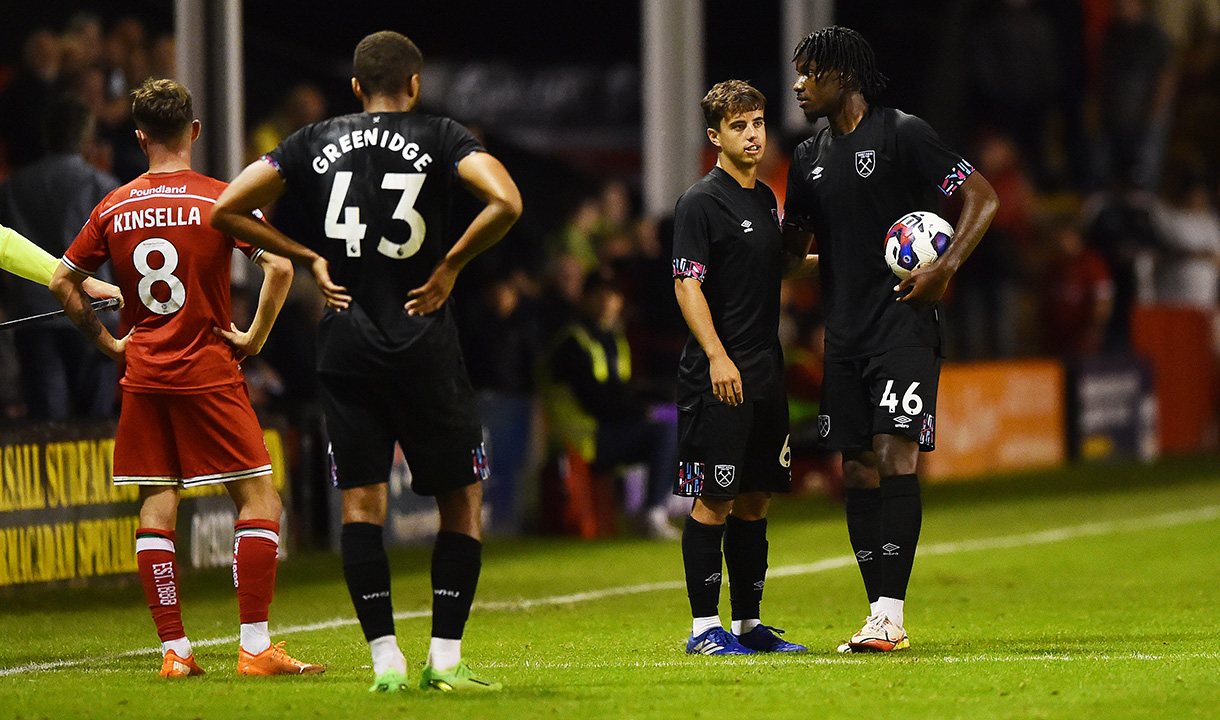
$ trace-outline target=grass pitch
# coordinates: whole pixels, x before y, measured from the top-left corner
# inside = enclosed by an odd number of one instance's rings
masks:
[[[482,673],[506,683],[503,693],[479,697],[425,694],[371,695],[368,650],[354,621],[336,556],[300,554],[282,567],[272,615],[273,640],[287,640],[290,654],[329,666],[327,674],[312,677],[242,678],[235,675],[236,603],[226,571],[189,574],[182,583],[184,621],[208,676],[170,683],[157,677],[156,637],[138,587],[26,592],[0,601],[0,718],[379,718],[734,718],[1149,718],[1216,717],[1220,670],[1216,623],[1216,548],[1220,546],[1220,461],[1201,457],[1152,465],[1090,466],[960,485],[926,487],[924,528],[906,615],[913,648],[891,656],[840,656],[833,649],[860,626],[868,608],[849,548],[840,508],[820,499],[776,500],[770,525],[771,565],[762,620],[788,630],[786,638],[811,646],[809,654],[722,659],[686,656],[682,650],[689,624],[678,545],[631,540],[596,543],[547,539],[491,541],[485,551],[479,598],[464,644],[465,655]],[[398,636],[409,661],[421,665],[428,645],[428,549],[392,553]],[[727,619],[727,588],[720,608]]]

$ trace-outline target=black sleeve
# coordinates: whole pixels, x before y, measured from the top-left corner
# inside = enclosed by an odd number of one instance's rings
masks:
[[[688,277],[701,282],[705,280],[710,254],[710,240],[711,228],[706,207],[710,199],[705,194],[688,192],[679,199],[675,210],[674,225],[674,238],[672,258],[673,278]]]
[[[918,181],[936,185],[946,197],[952,195],[975,170],[960,154],[947,147],[932,127],[920,118],[908,115],[899,119],[896,125],[896,153],[900,162]]]
[[[812,231],[814,212],[814,207],[804,179],[807,173],[806,147],[802,145],[797,148],[789,166],[784,208],[783,224],[804,231]]]
[[[279,173],[286,183],[291,183],[293,179],[301,177],[301,173],[309,166],[308,134],[313,126],[311,125],[299,129],[286,138],[275,148],[263,156],[262,160],[272,165]]]
[[[591,359],[574,337],[568,337],[556,348],[551,360],[551,371],[555,379],[568,385],[572,390],[583,410],[601,422],[616,422],[630,421],[643,417],[643,408],[627,387],[616,380],[599,383],[594,376]]]
[[[442,141],[443,162],[455,172],[457,163],[468,155],[477,152],[485,152],[484,148],[469,130],[458,122],[448,118],[443,118],[440,129]]]

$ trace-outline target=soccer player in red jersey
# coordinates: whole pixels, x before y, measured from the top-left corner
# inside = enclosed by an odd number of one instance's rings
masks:
[[[126,361],[121,414],[115,440],[113,470],[115,483],[138,485],[142,502],[136,544],[139,573],[163,648],[162,677],[202,675],[183,627],[178,596],[174,540],[180,488],[223,483],[238,511],[233,567],[241,625],[237,673],[245,675],[320,673],[324,667],[295,660],[270,641],[267,624],[276,571],[281,501],[272,484],[271,464],[238,362],[260,351],[288,292],[293,270],[288,260],[261,252],[209,227],[212,204],[227,185],[190,170],[191,145],[200,132],[188,89],[171,80],[147,80],[133,95],[133,112],[140,144],[149,160],[149,171],[108,195],[95,209],[56,270],[49,286],[78,328],[111,358]],[[129,334],[117,340],[100,324],[82,291],[82,285],[106,260],[112,261],[116,280],[128,300],[123,311]],[[240,332],[230,320],[230,260],[236,246],[265,271],[257,312],[248,330]]]

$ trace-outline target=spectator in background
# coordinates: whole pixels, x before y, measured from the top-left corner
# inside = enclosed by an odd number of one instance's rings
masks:
[[[1220,32],[1220,0],[1151,0],[1150,11],[1167,37],[1171,41],[1178,53],[1188,52],[1192,42],[1201,37],[1205,38],[1207,42],[1214,41]]]
[[[327,116],[327,104],[324,96],[317,86],[311,83],[303,82],[292,87],[282,100],[274,112],[257,125],[251,133],[248,143],[247,153],[249,161],[256,160],[272,150],[299,128],[319,121]]]
[[[578,204],[550,243],[552,257],[566,256],[578,261],[585,273],[593,270],[598,266],[597,238],[600,222],[600,203],[596,197],[587,197]]]
[[[94,130],[94,117],[87,106],[75,98],[61,97],[50,104],[44,126],[44,139],[49,155],[14,174],[0,192],[0,220],[56,257],[62,256],[88,218],[95,205],[120,184],[116,178],[91,166],[81,154]],[[107,417],[113,412],[117,377],[116,365],[79,333],[65,318],[15,330],[15,339],[21,364],[22,384],[31,420],[61,420],[76,415]],[[9,308],[11,315],[24,316],[59,310],[59,303],[43,288],[23,283],[9,289]],[[114,322],[113,314],[104,319]]]
[[[676,434],[672,425],[649,417],[647,408],[629,385],[632,376],[631,351],[620,322],[624,299],[617,285],[605,275],[595,274],[588,277],[582,296],[580,319],[562,328],[543,359],[541,392],[554,439],[577,452],[595,469],[610,470],[624,464],[647,463],[649,470],[648,491],[641,520],[647,534],[655,539],[676,540],[681,534],[669,523],[667,505],[676,460]]]
[[[1113,307],[1110,321],[1105,333],[1104,348],[1110,352],[1127,352],[1130,348],[1130,317],[1132,307],[1137,299],[1151,303],[1152,293],[1143,268],[1149,263],[1158,241],[1151,216],[1149,195],[1119,178],[1111,181],[1108,189],[1089,198],[1081,211],[1082,225],[1090,246],[1101,254],[1111,272],[1114,285]]]
[[[1046,180],[1047,172],[1044,165],[1047,123],[1059,90],[1061,59],[1054,24],[1031,0],[1001,0],[989,15],[983,18],[973,35],[974,46],[970,55],[974,76],[974,88],[982,113],[981,121],[1012,137],[1033,166],[1035,178],[1040,181]]]
[[[104,39],[103,26],[99,16],[86,10],[74,14],[69,18],[66,29],[62,37],[63,57],[63,75],[69,77],[87,68],[98,66],[101,62]]]
[[[534,304],[522,293],[519,273],[492,278],[484,287],[479,302],[463,323],[461,339],[465,348],[464,355],[472,384],[479,390],[491,390],[522,395],[533,391],[534,370],[540,351],[541,343]]]
[[[118,21],[105,36],[104,48],[99,67],[103,75],[103,98],[99,109],[100,133],[113,152],[112,172],[124,182],[134,179],[147,169],[147,160],[136,139],[136,125],[131,116],[131,92],[146,78],[150,76],[150,65],[147,46],[147,30],[140,18],[126,17]]]
[[[636,223],[632,253],[613,262],[613,270],[627,300],[625,319],[633,353],[633,374],[641,391],[656,399],[672,400],[676,389],[676,375],[673,370],[679,359],[688,331],[670,287],[672,280],[672,219],[645,218]]]
[[[1019,344],[1017,328],[1022,327],[1022,308],[1031,304],[1021,299],[1028,294],[1022,292],[1035,270],[1032,258],[1036,255],[1033,220],[1036,191],[1019,148],[1010,138],[1001,134],[987,134],[981,141],[978,152],[978,169],[990,180],[999,200],[999,209],[988,231],[991,241],[980,245],[956,275],[951,301],[955,311],[947,313],[946,328],[957,358],[980,359],[1016,356]]]
[[[1194,307],[1209,311],[1217,310],[1220,291],[1220,215],[1211,197],[1211,189],[1201,172],[1184,170],[1175,174],[1169,187],[1169,203],[1156,202],[1153,207],[1152,218],[1157,231],[1159,245],[1155,265],[1156,302],[1160,303]]]
[[[59,38],[48,29],[40,29],[30,35],[23,46],[22,63],[16,77],[0,99],[0,127],[9,165],[15,168],[30,164],[44,153],[40,124],[55,94],[55,89],[61,73],[61,44]]]
[[[540,301],[540,321],[542,337],[551,337],[560,329],[577,318],[586,278],[589,274],[583,262],[573,254],[563,253],[553,258],[548,268]]]
[[[1105,261],[1099,252],[1087,246],[1080,230],[1071,221],[1059,221],[1052,224],[1048,238],[1049,246],[1041,291],[1042,305],[1043,351],[1053,355],[1092,354],[1102,351],[1105,331],[1113,310],[1114,284]]]
[[[170,33],[160,34],[154,41],[149,51],[150,77],[177,77],[176,42],[174,35]]]
[[[1148,12],[1147,0],[1116,0],[1114,20],[1106,34],[1103,49],[1103,66],[1100,93],[1100,137],[1093,161],[1095,186],[1103,186],[1109,178],[1115,177],[1143,189],[1153,189],[1158,182],[1175,89],[1175,76],[1170,41]]]

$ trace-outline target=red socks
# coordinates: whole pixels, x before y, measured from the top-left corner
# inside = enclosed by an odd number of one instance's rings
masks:
[[[138,570],[148,604],[160,638],[164,642],[185,637],[178,597],[176,557],[175,552],[175,535],[173,531],[140,527],[137,531],[136,544]]]
[[[279,523],[265,520],[249,520],[236,522],[233,568],[234,585],[237,589],[240,623],[266,623],[273,595],[277,565]],[[137,564],[146,599],[161,641],[165,642],[185,638],[178,595],[174,531],[151,528],[138,528],[136,540]]]
[[[277,566],[279,523],[267,520],[246,520],[235,523],[235,538],[233,568],[234,584],[237,590],[239,612],[241,624],[267,622],[269,606],[273,596]]]

